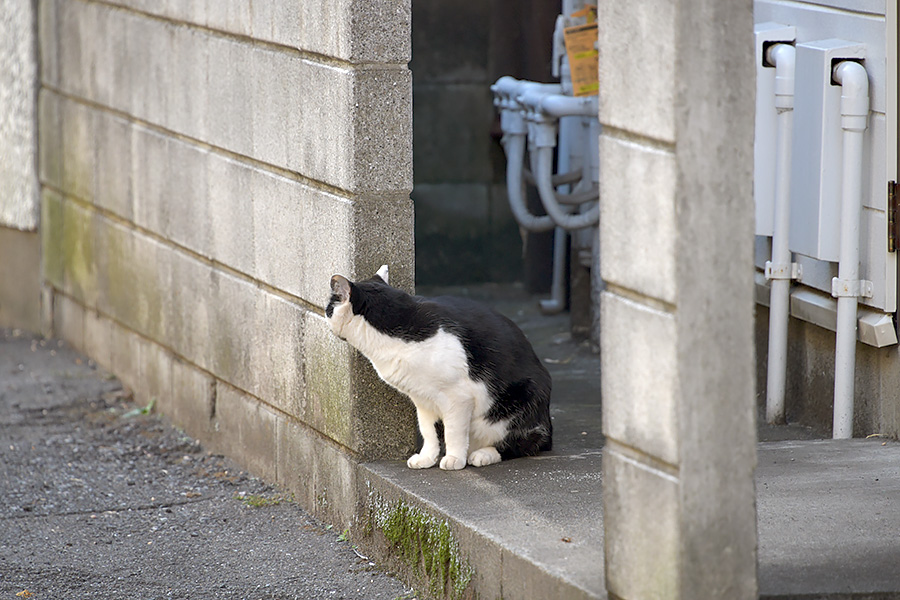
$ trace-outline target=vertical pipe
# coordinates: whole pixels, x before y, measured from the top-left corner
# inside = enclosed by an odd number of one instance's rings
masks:
[[[791,279],[791,254],[788,243],[790,212],[790,188],[795,60],[795,48],[788,44],[775,44],[768,49],[766,59],[776,67],[775,103],[778,113],[777,117],[775,214],[772,247],[772,274],[770,297],[767,378],[766,417],[767,423],[783,423],[785,419],[785,390],[787,351],[787,331],[788,327]]]
[[[859,246],[863,142],[868,112],[868,76],[862,64],[850,61],[843,61],[836,66],[833,73],[834,78],[842,87],[841,109],[843,134],[841,216],[841,224],[838,278],[833,283],[833,295],[837,295],[837,321],[835,367],[833,432],[833,439],[852,438],[854,403],[854,386],[858,299],[862,285],[859,278]]]
[[[565,309],[566,287],[566,265],[568,234],[562,227],[556,227],[554,233],[551,291],[551,298],[540,300],[539,304],[542,314],[548,315],[561,313]]]
[[[553,264],[551,290],[551,298],[540,301],[539,305],[542,313],[546,315],[559,313],[564,310],[566,297],[566,263],[568,236],[567,232],[561,227],[556,227],[554,234],[553,255]],[[557,160],[557,173],[568,173],[571,169],[571,155],[570,151],[571,139],[571,117],[560,119],[559,126]],[[560,186],[560,192],[568,194],[570,185]]]

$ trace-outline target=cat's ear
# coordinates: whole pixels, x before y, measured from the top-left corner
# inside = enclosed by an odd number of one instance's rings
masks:
[[[350,298],[351,286],[350,282],[344,277],[340,275],[334,275],[331,279],[331,285],[332,293],[339,297],[341,303],[347,302]]]
[[[376,273],[376,275],[382,279],[387,285],[389,282],[388,265],[385,264],[380,267]]]

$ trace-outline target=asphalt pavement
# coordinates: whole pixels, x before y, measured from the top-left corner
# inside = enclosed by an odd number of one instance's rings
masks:
[[[131,402],[131,395],[116,379],[57,340],[44,340],[21,331],[0,330],[0,535],[0,599],[129,599],[184,598],[413,600],[416,592],[382,571],[344,539],[344,533],[330,529],[302,510],[287,494],[243,472],[228,459],[208,453],[198,443]]]

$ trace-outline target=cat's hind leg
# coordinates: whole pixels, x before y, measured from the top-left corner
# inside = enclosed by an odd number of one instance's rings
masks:
[[[434,413],[421,407],[415,401],[418,424],[424,441],[421,451],[413,455],[408,459],[407,464],[408,468],[419,469],[430,468],[436,464],[440,451],[440,445],[435,426],[437,419]]]
[[[495,447],[491,446],[487,446],[476,450],[469,454],[468,460],[468,464],[478,467],[494,464],[501,462],[501,455]]]

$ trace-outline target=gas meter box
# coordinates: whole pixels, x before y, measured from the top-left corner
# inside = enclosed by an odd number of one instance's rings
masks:
[[[831,328],[834,317],[833,278],[837,275],[840,241],[840,204],[843,164],[843,134],[841,124],[841,86],[832,81],[832,71],[837,61],[852,60],[864,65],[869,81],[869,110],[864,137],[861,182],[859,279],[872,282],[871,296],[860,297],[858,302],[875,315],[897,311],[897,249],[900,244],[900,210],[889,204],[890,183],[898,180],[898,79],[900,72],[898,65],[898,6],[895,0],[872,2],[860,0],[754,0],[757,65],[757,101],[754,187],[757,206],[757,267],[760,271],[760,297],[764,303],[769,293],[762,271],[771,251],[764,236],[772,235],[776,112],[772,90],[775,70],[762,64],[765,48],[776,42],[788,42],[793,28],[796,53],[791,161],[789,246],[802,277],[792,290],[791,311],[794,316]]]
[[[844,60],[862,61],[865,57],[865,48],[863,44],[837,39],[831,39],[796,44],[796,72],[794,99],[794,124],[792,158],[790,249],[816,259],[833,262],[838,261],[840,244],[840,219],[842,163],[841,88],[832,78],[832,68]]]

